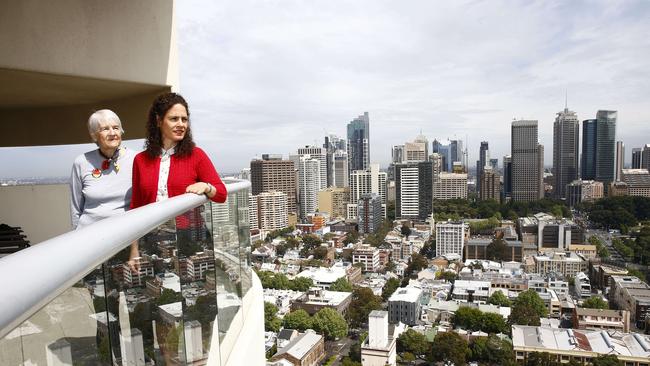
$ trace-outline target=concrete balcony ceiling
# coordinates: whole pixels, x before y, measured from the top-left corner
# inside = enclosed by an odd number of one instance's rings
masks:
[[[10,127],[0,137],[0,147],[72,144],[91,142],[86,127],[87,118],[95,110],[106,108],[114,110],[121,118],[127,139],[144,138],[148,108],[154,97],[162,92],[173,90],[177,87],[178,74],[173,0],[140,2],[118,1],[110,2],[74,0],[61,3],[27,0],[19,2],[7,2],[0,14],[0,48],[12,51],[0,53],[0,112],[3,116],[3,124]]]

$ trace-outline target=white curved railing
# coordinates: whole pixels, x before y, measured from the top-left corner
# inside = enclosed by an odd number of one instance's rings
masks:
[[[22,334],[23,328],[42,313],[41,309],[48,309],[57,301],[63,301],[59,296],[67,296],[71,287],[78,286],[80,280],[104,263],[104,271],[109,271],[110,263],[115,263],[114,256],[134,242],[154,230],[170,220],[209,202],[204,195],[186,194],[148,205],[59,236],[0,259],[0,361],[6,355],[8,343],[3,345],[4,338],[15,339],[15,334]],[[258,310],[249,310],[250,297],[244,299],[253,279],[253,287],[260,285],[248,265],[248,256],[250,249],[250,240],[247,213],[250,182],[225,179],[229,200],[224,204],[207,204],[202,212],[208,229],[214,240],[214,248],[206,247],[222,268],[214,268],[222,277],[216,276],[216,289],[210,290],[218,299],[225,294],[231,294],[239,298],[239,308],[218,303],[219,313],[214,320],[214,329],[204,328],[204,342],[207,333],[212,333],[213,340],[209,349],[194,357],[212,360],[221,359],[217,364],[230,364],[227,359],[235,360],[238,356],[231,357],[231,351],[236,351],[235,343],[248,316],[255,318],[258,312],[263,314],[261,304]],[[120,349],[124,352],[124,344],[111,344],[113,357],[120,357]],[[255,333],[256,338],[261,338],[261,362],[263,362],[263,337]],[[119,324],[118,329],[128,329],[134,325]],[[103,309],[106,313],[106,318],[109,323],[114,315]],[[182,357],[191,362],[190,349]],[[102,287],[105,291],[104,298],[108,298],[110,289]],[[223,277],[226,272],[233,274],[233,278]],[[180,316],[181,321],[191,321],[184,315]],[[127,313],[119,313],[119,323]],[[180,282],[194,286],[188,279]],[[52,339],[62,339],[60,334]],[[226,261],[217,258],[231,258]],[[154,338],[156,325],[154,321]]]
[[[151,204],[93,224],[78,230],[69,232],[0,259],[0,326],[0,339],[48,303],[111,257],[162,223],[204,203],[209,202],[205,196],[193,194],[185,194],[167,200]]]

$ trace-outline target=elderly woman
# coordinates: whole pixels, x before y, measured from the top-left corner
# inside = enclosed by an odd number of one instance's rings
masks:
[[[88,129],[92,140],[97,144],[98,148],[78,156],[75,160],[72,169],[70,186],[71,190],[71,215],[73,229],[77,229],[113,215],[126,211],[131,200],[131,194],[132,166],[135,153],[121,146],[123,130],[120,119],[112,110],[104,109],[94,112],[88,119]]]
[[[204,194],[213,202],[224,203],[227,197],[227,191],[211,161],[203,150],[195,146],[191,135],[188,104],[181,95],[174,93],[165,93],[155,99],[150,109],[147,124],[147,134],[144,151],[138,154],[135,158],[133,166],[133,190],[130,207],[135,208],[151,203],[186,193]],[[177,229],[186,229],[189,225],[189,218],[180,217],[176,219]],[[138,267],[134,258],[138,256],[137,243],[131,247],[131,259],[128,264]]]

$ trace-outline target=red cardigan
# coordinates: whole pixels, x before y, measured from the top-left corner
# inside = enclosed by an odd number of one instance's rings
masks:
[[[175,154],[171,156],[167,187],[169,197],[184,194],[187,186],[197,182],[204,182],[212,184],[216,188],[216,193],[210,200],[219,203],[224,203],[227,197],[227,192],[225,187],[209,158],[202,149],[195,146],[189,156],[179,157]],[[140,207],[156,201],[161,156],[152,158],[145,152],[141,152],[135,156],[133,164],[131,209]]]

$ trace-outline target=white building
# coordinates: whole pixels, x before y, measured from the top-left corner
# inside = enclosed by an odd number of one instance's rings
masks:
[[[272,191],[270,192],[263,192],[255,196],[250,196],[249,203],[249,210],[251,213],[251,228],[253,228],[252,224],[255,220],[256,228],[265,231],[270,231],[284,228],[288,226],[288,202],[286,193],[278,191]]]
[[[379,164],[370,164],[369,169],[352,171],[350,175],[350,203],[348,206],[348,219],[353,219],[357,217],[356,212],[357,208],[357,204],[362,195],[367,194],[375,193],[381,196],[382,202],[382,208],[385,218],[386,189],[387,172],[379,172]],[[354,214],[354,216],[349,215]]]
[[[365,272],[376,272],[379,268],[379,250],[376,248],[366,244],[361,246],[353,251],[352,256],[352,260],[353,264],[360,263],[364,265],[363,270]]]
[[[300,202],[300,215],[302,219],[315,213],[318,206],[318,195],[321,185],[321,161],[308,155],[303,156],[291,156],[292,159],[296,164],[298,171],[299,200]]]
[[[369,325],[368,336],[361,346],[361,360],[362,366],[375,366],[396,365],[396,340],[399,335],[394,334],[389,337],[388,312],[384,311],[374,310],[369,314],[368,325]]]
[[[339,265],[335,265],[329,268],[323,267],[311,267],[303,271],[296,276],[301,277],[311,278],[314,283],[314,285],[322,288],[328,290],[332,283],[336,281],[337,279],[346,277],[346,267]]]
[[[446,222],[436,223],[436,255],[441,256],[451,254],[455,254],[461,257],[462,259],[464,247],[469,237],[469,225],[463,222],[454,222],[448,221]]]
[[[419,173],[419,169],[417,165],[413,165],[411,166],[406,166],[399,169],[399,175],[401,176],[395,178],[399,180],[400,200],[400,217],[419,217],[420,201]]]
[[[457,173],[441,172],[433,182],[433,198],[442,200],[457,199],[467,199],[467,174],[463,173]]]
[[[327,188],[327,166],[326,153],[325,149],[320,147],[310,146],[306,146],[302,148],[298,148],[298,155],[308,157],[319,161],[319,177],[320,175],[318,191],[319,190]]]

